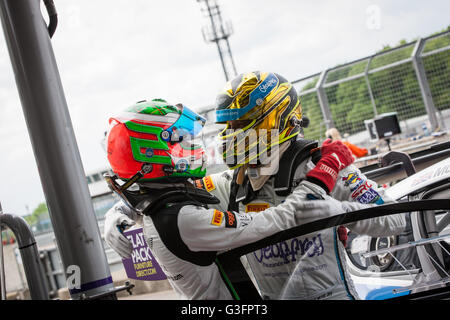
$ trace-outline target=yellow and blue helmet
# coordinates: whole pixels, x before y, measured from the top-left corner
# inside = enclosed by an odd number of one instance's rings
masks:
[[[291,83],[276,73],[256,71],[242,74],[226,83],[224,90],[216,97],[216,123],[225,123],[226,127],[219,135],[219,139],[223,140],[222,155],[225,162],[232,170],[246,164],[260,164],[262,157],[267,155],[271,148],[299,135],[302,116],[302,110],[299,98]]]

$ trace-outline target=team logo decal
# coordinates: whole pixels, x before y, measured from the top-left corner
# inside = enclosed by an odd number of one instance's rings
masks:
[[[227,211],[225,214],[225,227],[230,228],[237,228],[237,222],[235,214],[233,212]]]
[[[147,148],[145,151],[145,156],[149,158],[153,157],[154,153],[153,149],[151,148]]]
[[[252,204],[247,204],[245,207],[245,211],[246,213],[251,212],[258,212],[263,211],[269,208],[270,207],[268,203],[250,203]]]
[[[204,183],[203,183],[202,179],[199,179],[194,181],[195,187],[201,189],[205,189]]]
[[[216,210],[214,210],[214,211],[211,223],[213,225],[220,226],[222,222],[224,214],[223,212]]]
[[[351,172],[353,173],[350,173],[345,177],[342,178],[342,181],[345,181],[344,185],[347,186],[349,186],[358,182],[362,180],[361,179],[356,172]]]
[[[356,200],[361,203],[367,204],[370,203],[375,203],[379,205],[384,203],[384,202],[378,192],[371,188],[369,189],[358,197],[357,198]]]
[[[178,172],[184,172],[188,170],[189,166],[189,165],[186,159],[181,159],[176,163],[175,167]]]
[[[211,191],[215,189],[215,186],[210,176],[208,176],[203,178],[203,183],[205,187],[206,191],[210,192]]]
[[[277,267],[284,264],[288,264],[302,258],[302,256],[312,258],[310,257],[319,256],[324,253],[325,249],[322,239],[322,235],[320,233],[310,238],[295,238],[290,240],[277,243],[253,252],[253,254],[257,261],[267,267]],[[278,261],[274,261],[275,257]]]

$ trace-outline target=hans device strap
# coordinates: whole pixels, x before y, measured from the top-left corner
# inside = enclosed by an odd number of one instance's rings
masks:
[[[217,251],[201,251],[195,252],[190,250],[182,240],[178,226],[178,214],[182,207],[188,205],[198,205],[198,203],[193,201],[186,201],[170,206],[171,207],[161,209],[155,212],[150,216],[157,231],[162,241],[169,251],[179,258],[197,265],[204,266],[208,266],[215,262]]]
[[[290,147],[285,152],[280,160],[279,170],[275,176],[274,189],[277,195],[283,197],[287,196],[291,193],[294,186],[294,175],[296,170],[301,163],[311,157],[313,161],[317,162],[320,158],[320,152],[318,148],[318,142],[313,140],[299,139],[301,140],[294,141]]]
[[[183,188],[176,187],[158,190],[150,189],[152,190],[146,190],[146,197],[135,207],[143,207],[141,209],[144,215],[148,215],[150,216],[159,211],[169,203],[179,203],[185,201],[189,201],[197,205],[214,204],[220,203],[220,200],[203,189],[187,186]]]

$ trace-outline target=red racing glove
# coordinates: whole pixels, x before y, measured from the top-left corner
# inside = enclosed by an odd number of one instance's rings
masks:
[[[339,226],[337,230],[338,236],[340,241],[343,243],[344,247],[348,246],[347,245],[347,241],[348,237],[347,230],[344,226]]]
[[[340,141],[333,141],[330,139],[326,139],[321,146],[321,157],[314,169],[310,170],[305,177],[319,180],[328,189],[326,193],[330,193],[333,189],[336,182],[339,171],[343,169],[355,161],[349,148]]]

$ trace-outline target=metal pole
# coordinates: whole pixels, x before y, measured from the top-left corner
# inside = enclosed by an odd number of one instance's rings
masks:
[[[5,273],[4,264],[3,245],[3,241],[2,234],[3,230],[1,222],[0,225],[0,300],[6,300],[6,292]],[[3,213],[2,208],[0,202],[0,217],[1,217]]]
[[[0,0],[0,11],[3,28],[28,129],[51,219],[61,257],[65,271],[70,266],[78,266],[81,286],[68,289],[73,299],[79,298],[83,293],[87,296],[112,291],[113,283],[96,219],[72,126],[62,85],[46,25],[40,11],[40,2],[36,0]],[[110,298],[116,298],[113,293]]]
[[[226,65],[225,67],[224,57],[223,57],[218,38],[215,24],[211,10],[208,0],[205,0],[205,2],[210,19],[214,38],[215,40],[213,41],[217,43],[216,44],[219,54],[221,62],[225,76],[227,82],[229,79],[229,74],[228,76]]]
[[[335,127],[335,125],[333,121],[327,97],[323,86],[325,81],[328,70],[324,70],[320,75],[316,85],[316,90],[319,102],[324,119],[324,123],[325,123],[327,129],[329,129]]]
[[[432,129],[432,131],[436,130],[439,126],[438,120],[436,114],[436,109],[432,97],[430,88],[427,79],[426,74],[421,55],[425,41],[421,38],[417,40],[417,41],[411,57],[412,61],[419,85],[421,93],[428,116]]]
[[[40,262],[39,254],[34,236],[25,220],[21,217],[8,214],[0,214],[0,225],[3,224],[10,228],[17,240],[26,276],[31,299],[36,300],[49,300],[49,294],[44,271]]]
[[[231,76],[235,77],[237,74],[236,68],[234,62],[233,55],[232,57],[231,49],[229,44],[228,37],[223,38],[226,42],[227,52],[229,56],[230,63],[231,61],[231,66],[233,70],[233,75]],[[226,33],[223,26],[223,23],[221,15],[219,6],[216,4],[217,9],[217,13],[220,25],[221,31],[224,36],[226,35]],[[232,33],[232,31],[229,32]]]
[[[368,90],[371,103],[373,107],[374,113],[375,118],[378,114],[375,101],[368,77],[368,71],[370,67],[370,64],[373,58],[373,56],[371,56],[368,61],[364,72],[364,76]]]

